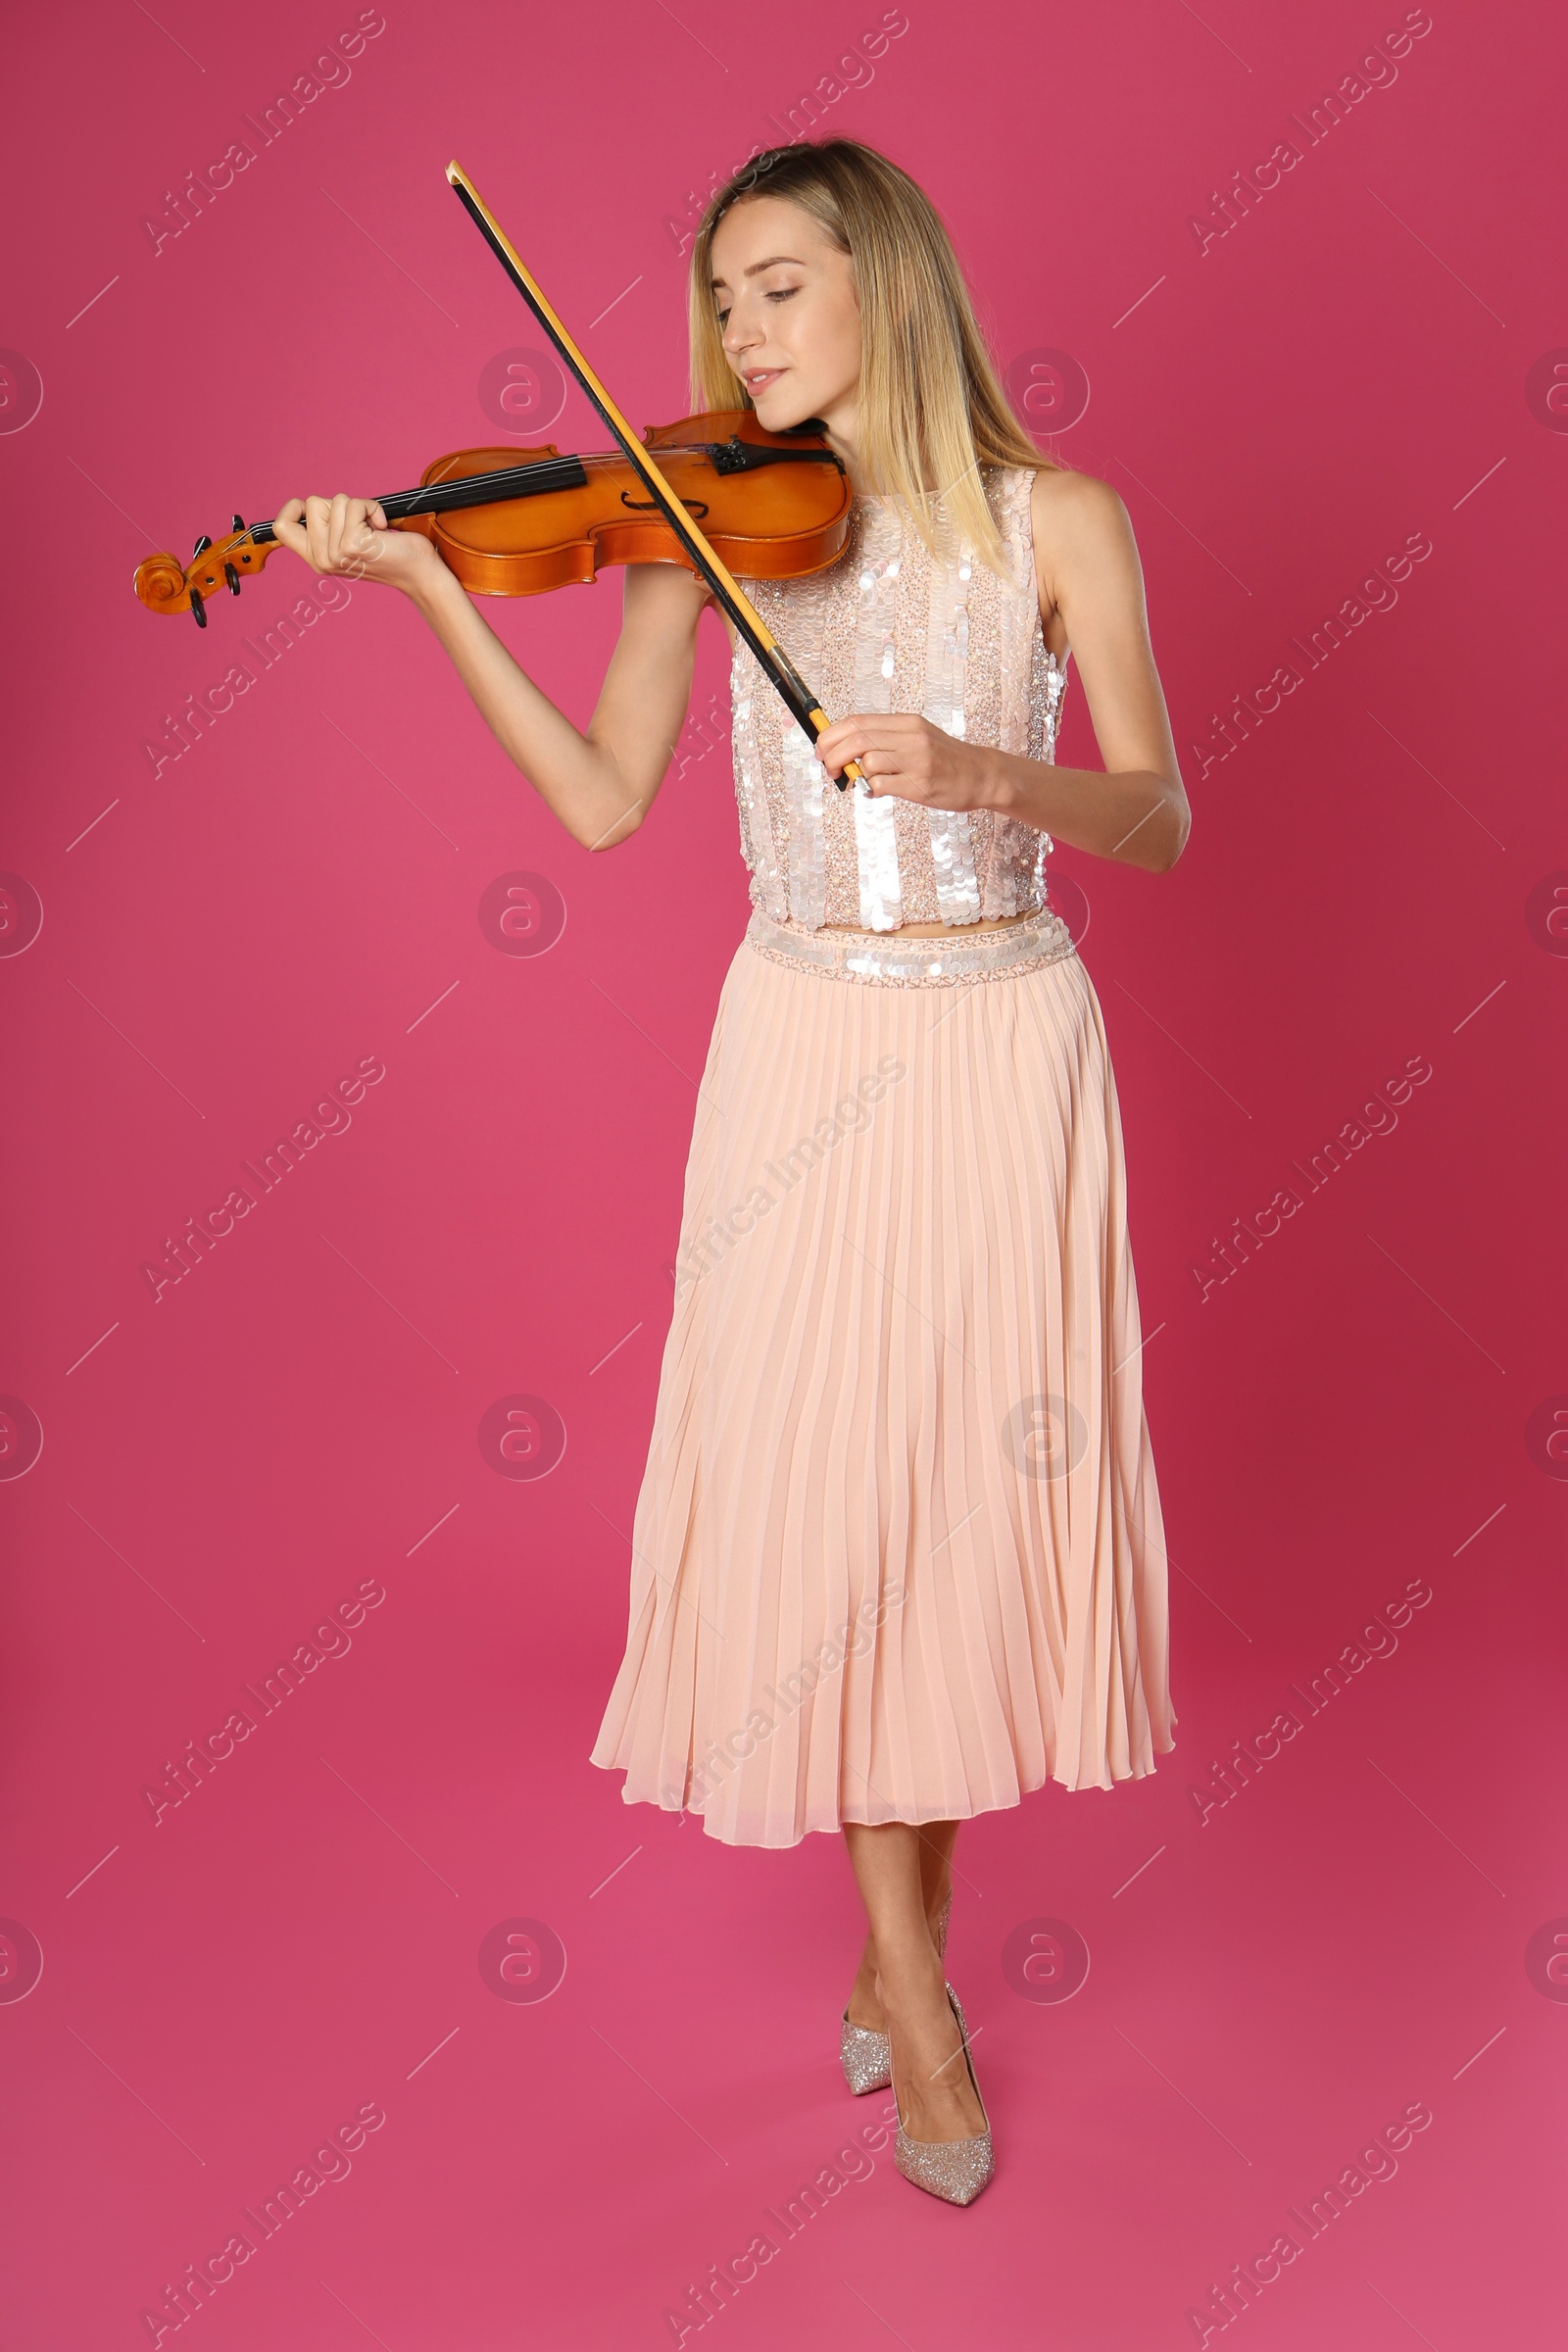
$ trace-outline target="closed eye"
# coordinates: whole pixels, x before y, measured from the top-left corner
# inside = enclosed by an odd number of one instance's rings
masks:
[[[765,299],[771,302],[781,302],[791,298],[801,290],[798,286],[771,290],[765,294]],[[725,310],[717,310],[715,316],[717,324],[722,329],[727,322],[729,312]]]

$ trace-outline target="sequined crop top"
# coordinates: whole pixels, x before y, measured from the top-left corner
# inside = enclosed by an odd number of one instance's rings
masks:
[[[825,570],[793,581],[747,581],[748,595],[829,714],[915,712],[963,741],[1052,761],[1066,669],[1045,645],[1038,601],[1031,514],[1032,468],[985,467],[981,479],[1002,532],[1011,579],[1005,582],[964,547],[947,562],[928,553],[894,502],[857,497],[845,550]],[[737,640],[732,666],[733,751],[742,852],[751,873],[751,903],[777,921],[811,931],[833,922],[881,932],[916,922],[961,925],[1036,912],[1045,903],[1049,834],[993,809],[943,810],[897,798],[837,788],[742,638]]]

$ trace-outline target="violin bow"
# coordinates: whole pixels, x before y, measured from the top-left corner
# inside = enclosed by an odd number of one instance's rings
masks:
[[[445,168],[448,181],[568,368],[643,481],[696,567],[703,575],[812,746],[831,722],[758,612],[667,482],[644,444],[639,440],[463,169],[454,160]],[[851,782],[863,784],[863,770],[852,760],[834,780],[841,791]]]

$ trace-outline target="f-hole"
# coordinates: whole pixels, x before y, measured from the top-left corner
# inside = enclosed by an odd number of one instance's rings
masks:
[[[635,512],[663,512],[657,500],[635,501],[623,490],[620,495],[622,505]],[[682,499],[681,503],[689,514],[699,520],[706,519],[710,511],[707,502]]]

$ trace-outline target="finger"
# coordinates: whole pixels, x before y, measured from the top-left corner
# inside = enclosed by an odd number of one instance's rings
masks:
[[[365,519],[368,512],[367,502],[356,498],[344,500],[344,513],[337,526],[332,550],[335,568],[363,573],[366,549],[370,538]]]
[[[384,510],[378,501],[356,503],[357,525],[349,537],[354,551],[354,569],[363,577],[368,566],[380,561],[389,527]]]
[[[362,578],[366,568],[366,546],[371,536],[364,520],[366,510],[365,502],[355,499],[347,502],[347,510],[333,549],[335,569]]]
[[[878,751],[896,762],[900,755],[902,721],[898,714],[851,715],[836,723],[842,734],[837,746],[840,756],[858,757],[862,751]]]
[[[320,509],[315,540],[318,556],[318,568],[324,573],[331,569],[331,551],[330,544],[333,500],[323,498],[317,503]]]
[[[295,497],[287,501],[272,520],[273,533],[280,543],[301,557],[305,557],[308,552],[305,533],[300,521],[305,510],[305,500]]]
[[[346,536],[350,527],[352,502],[346,494],[337,494],[332,498],[328,525],[328,561],[330,568],[335,571],[341,567],[344,558]]]
[[[818,739],[818,757],[834,770],[840,769],[846,760],[858,757],[867,740],[863,724],[851,717],[834,722]]]
[[[364,509],[359,541],[368,562],[373,563],[380,560],[390,527],[384,510],[378,501],[368,502]]]
[[[305,520],[309,551],[308,559],[317,571],[324,573],[327,567],[327,530],[331,503],[319,496],[311,496],[305,500]]]

